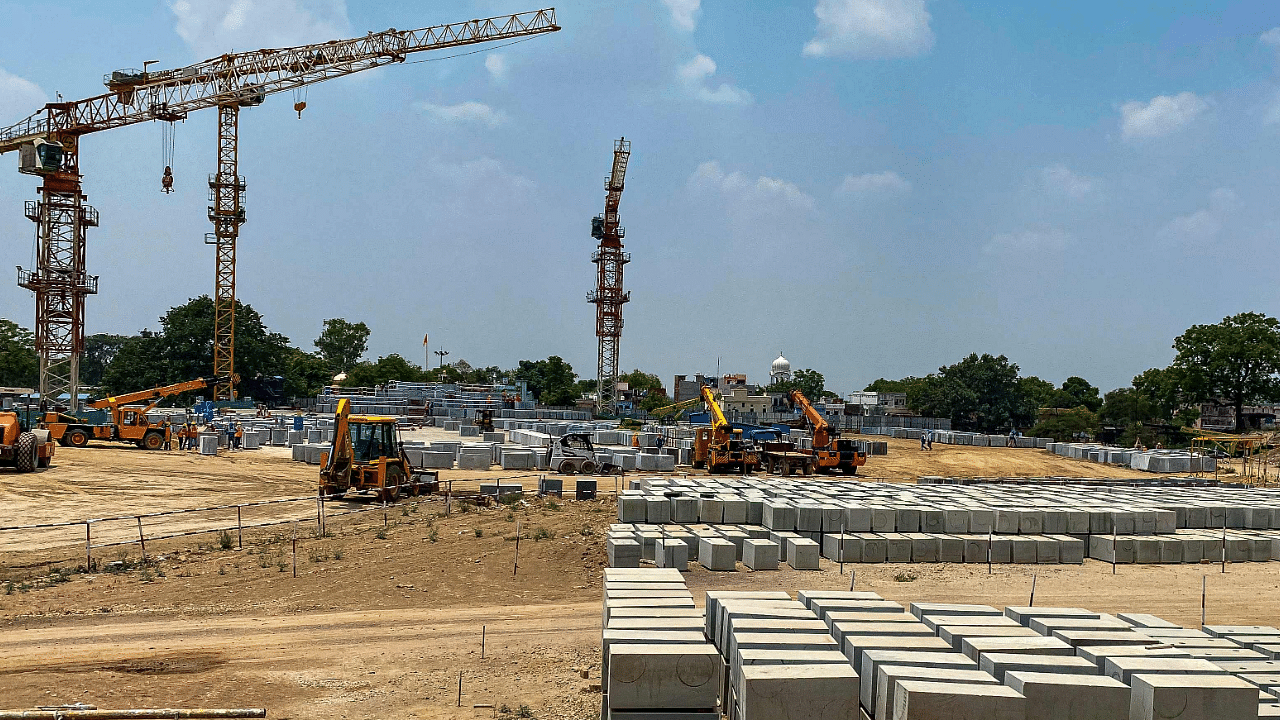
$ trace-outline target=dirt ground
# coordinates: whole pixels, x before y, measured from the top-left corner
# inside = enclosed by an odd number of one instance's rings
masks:
[[[267,707],[271,718],[509,718],[525,705],[534,718],[598,718],[600,612],[605,532],[616,511],[607,480],[599,502],[527,501],[487,508],[454,505],[448,518],[438,498],[363,513],[329,519],[327,536],[315,534],[314,505],[302,510],[294,553],[294,525],[247,531],[241,548],[236,536],[198,535],[148,543],[145,563],[136,544],[97,550],[97,572],[79,573],[83,549],[30,531],[0,535],[0,707],[19,708],[82,702],[104,707]],[[825,562],[818,572],[710,573],[696,567],[687,574],[691,590],[847,588],[856,569],[856,585],[893,599],[1026,604],[1036,575],[1036,604],[1064,604],[1102,611],[1149,611],[1189,626],[1199,622],[1201,578],[1207,574],[1209,622],[1271,625],[1280,612],[1280,571],[1274,563],[1219,566],[1121,566],[1115,576],[1108,565],[999,567],[944,565],[836,566]],[[316,467],[293,463],[279,449],[213,458],[125,449],[59,449],[55,468],[27,476],[0,471],[0,526],[262,500],[314,492]],[[890,455],[870,458],[865,474],[898,482],[920,475],[995,476],[1025,475],[1128,476],[1134,472],[1059,458],[1043,451],[941,446],[926,454],[910,441],[890,441]],[[447,472],[459,488],[502,473]],[[532,488],[537,477],[517,479]]]

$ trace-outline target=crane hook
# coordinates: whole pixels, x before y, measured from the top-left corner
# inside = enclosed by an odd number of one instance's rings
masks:
[[[302,115],[302,111],[307,107],[307,103],[304,101],[299,101],[294,103],[294,108],[298,115],[299,120]]]
[[[162,179],[162,191],[167,194],[173,192],[173,177],[171,167],[166,165]]]

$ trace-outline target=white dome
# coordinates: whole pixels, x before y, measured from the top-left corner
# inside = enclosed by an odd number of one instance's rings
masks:
[[[791,366],[788,360],[780,353],[779,357],[773,361],[771,368],[773,373],[785,373],[790,372],[790,368]]]

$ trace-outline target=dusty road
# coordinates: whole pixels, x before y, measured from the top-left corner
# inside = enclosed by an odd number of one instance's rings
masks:
[[[605,530],[615,515],[611,497],[595,502],[537,502],[456,512],[445,518],[439,500],[390,509],[385,530],[381,511],[331,520],[331,537],[300,532],[296,556],[289,526],[247,532],[243,548],[224,548],[209,535],[148,543],[149,562],[142,564],[137,545],[103,550],[97,574],[74,573],[75,547],[34,547],[35,534],[10,534],[14,549],[0,555],[0,705],[11,708],[81,702],[112,708],[175,706],[263,706],[272,718],[478,718],[527,705],[536,718],[598,718],[600,604]],[[1273,624],[1280,615],[1280,564],[1232,565],[1223,576],[1216,566],[1122,566],[1114,577],[1109,567],[1092,561],[1082,566],[999,567],[989,576],[983,566],[943,565],[857,566],[857,586],[894,599],[1024,604],[1037,573],[1037,604],[1066,604],[1103,610],[1153,612],[1190,626],[1199,622],[1201,576],[1208,574],[1210,622]],[[0,525],[40,518],[67,518],[256,500],[312,491],[316,468],[290,462],[278,452],[211,458],[131,450],[59,450],[57,466],[45,474],[3,476],[0,485]],[[1131,472],[1058,458],[1042,451],[939,446],[929,455],[908,441],[891,441],[890,456],[872,458],[865,472],[895,481],[922,474],[1102,476]],[[687,575],[694,593],[713,588],[769,589],[848,588],[850,577],[824,561],[822,571],[715,574],[696,568]],[[474,484],[479,473],[449,473]],[[460,708],[456,697],[459,671],[464,682]]]

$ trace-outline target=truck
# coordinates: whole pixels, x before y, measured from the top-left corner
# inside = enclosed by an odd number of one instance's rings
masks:
[[[692,463],[694,468],[705,468],[712,474],[735,472],[745,474],[759,470],[760,464],[760,455],[755,443],[744,436],[743,430],[734,428],[726,419],[710,388],[703,385],[701,394],[710,414],[711,426],[698,428],[695,435]]]
[[[858,467],[865,465],[867,458],[866,452],[858,449],[858,443],[854,440],[842,439],[838,430],[831,427],[824,417],[812,405],[800,390],[792,390],[791,395],[792,402],[801,409],[810,426],[813,436],[813,448],[814,468],[818,473],[829,474],[836,471],[850,475],[856,475]]]
[[[85,407],[108,412],[111,420],[107,423],[94,423],[83,418],[56,411],[46,412],[39,423],[40,428],[48,431],[53,440],[63,445],[81,448],[86,447],[90,440],[97,440],[132,443],[138,447],[150,450],[160,450],[168,447],[172,436],[168,422],[152,423],[147,415],[163,399],[187,392],[209,389],[221,384],[236,383],[240,378],[233,376],[193,380],[105,398],[88,403]]]

